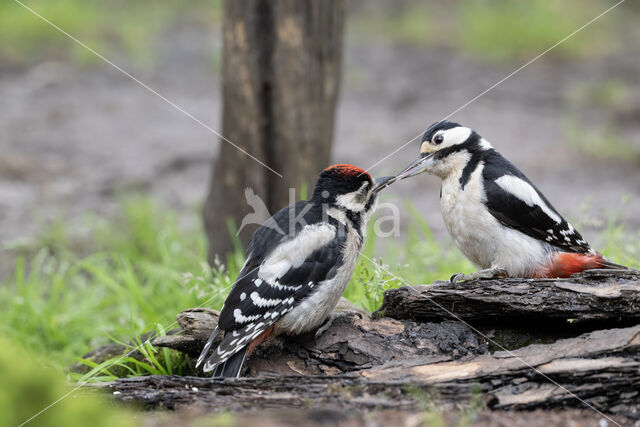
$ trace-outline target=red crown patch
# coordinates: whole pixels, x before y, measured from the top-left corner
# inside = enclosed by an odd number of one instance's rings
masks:
[[[334,171],[343,175],[348,176],[357,176],[363,174],[370,177],[366,171],[361,168],[348,164],[335,164],[325,169],[325,171]]]

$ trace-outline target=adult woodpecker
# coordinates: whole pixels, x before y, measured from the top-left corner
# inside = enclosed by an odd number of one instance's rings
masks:
[[[444,222],[456,245],[467,258],[481,270],[468,275],[460,273],[452,277],[452,282],[501,276],[514,277],[565,277],[584,270],[598,268],[627,268],[611,262],[593,249],[574,227],[563,218],[528,178],[516,167],[495,150],[489,142],[471,129],[448,121],[440,121],[430,126],[424,134],[420,146],[420,157],[396,177],[405,178],[428,172],[438,176],[442,182],[440,201]]]
[[[214,377],[239,377],[246,356],[267,337],[283,333],[295,335],[311,331],[332,321],[332,312],[348,284],[365,237],[366,223],[376,207],[378,192],[396,179],[390,176],[374,181],[367,172],[355,166],[340,164],[325,169],[320,175],[311,198],[306,201],[299,201],[279,211],[261,226],[251,237],[247,251],[247,259],[221,311],[218,325],[207,342],[197,362],[206,373],[215,369]],[[225,335],[216,348],[212,348],[213,341],[221,330]]]

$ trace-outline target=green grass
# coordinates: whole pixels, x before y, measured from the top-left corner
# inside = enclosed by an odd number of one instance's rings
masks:
[[[97,346],[109,342],[111,336],[124,341],[157,328],[158,323],[168,330],[175,326],[175,315],[181,310],[203,304],[213,307],[220,307],[233,280],[237,274],[241,257],[231,257],[225,264],[213,269],[206,264],[204,236],[199,226],[185,230],[178,227],[176,218],[172,213],[146,199],[130,199],[123,203],[122,216],[105,223],[93,223],[88,255],[79,256],[61,245],[71,239],[67,238],[51,244],[51,237],[20,254],[17,259],[15,272],[0,287],[0,333],[19,341],[46,363],[63,367]]]
[[[597,0],[586,1],[574,0],[559,2],[544,0],[516,1],[508,0],[473,0],[460,3],[460,43],[463,49],[480,56],[498,59],[517,57],[522,59],[540,53],[558,42],[606,9],[611,4]],[[604,48],[611,50],[610,24],[613,14],[605,20],[591,27],[585,32],[572,37],[556,47],[551,54],[563,57],[575,57],[601,52]]]
[[[577,85],[571,89],[565,103],[565,115],[564,126],[565,136],[570,145],[583,154],[597,158],[615,160],[640,165],[640,149],[621,131],[620,120],[632,107],[630,83],[622,79],[615,78],[587,84]]]
[[[0,389],[0,426],[18,426],[68,393],[73,389],[65,381],[64,376],[42,365],[39,360],[27,352],[15,341],[0,337],[0,377],[3,385]],[[28,426],[64,426],[73,427],[90,425],[95,427],[110,426],[131,426],[140,424],[130,410],[116,406],[106,398],[84,390],[75,393],[71,396],[61,400],[29,422]]]
[[[188,2],[171,0],[113,0],[109,1],[89,0],[23,0],[25,4],[39,14],[103,55],[118,58],[124,56],[142,66],[148,66],[154,59],[155,43],[163,31],[181,17],[204,23],[220,20],[221,12],[220,1],[192,0]],[[12,0],[0,0],[0,57],[5,63],[18,65],[31,62],[35,59],[71,59],[81,63],[91,63],[99,60],[94,55]]]
[[[462,271],[469,272],[474,270],[472,264],[452,245],[437,241],[434,237],[429,226],[416,209],[408,202],[406,208],[410,214],[411,219],[409,223],[405,241],[386,237],[385,241],[378,241],[373,231],[375,219],[370,222],[366,241],[352,278],[344,296],[355,304],[372,311],[380,307],[385,290],[409,284],[427,284],[439,280],[447,280],[454,274]],[[383,253],[384,257],[376,257],[374,253]],[[383,245],[385,249],[376,248]]]
[[[421,46],[447,46],[482,59],[495,61],[531,58],[552,46],[612,5],[604,0],[568,0],[561,2],[542,0],[523,1],[519,0],[469,0],[461,2],[418,1],[402,3],[393,7],[364,8],[352,16],[351,24],[356,33],[388,40],[397,43]],[[622,17],[616,10],[604,19],[559,45],[549,54],[556,57],[582,57],[611,51],[614,41],[618,36],[614,33],[619,27]]]
[[[590,125],[588,130],[585,125],[580,126],[576,124],[576,121],[570,118],[566,120],[565,131],[566,137],[570,145],[582,154],[601,159],[608,159],[640,165],[640,150],[630,141],[621,135],[615,124]]]
[[[429,8],[421,3],[413,3],[399,7],[393,7],[393,9],[375,10],[365,10],[360,14],[354,15],[350,24],[357,34],[373,35],[391,40],[398,43],[418,44],[417,45],[434,43],[437,34],[434,31],[433,17]]]
[[[124,347],[123,353],[99,362],[86,358],[78,358],[79,364],[91,368],[85,373],[71,372],[70,377],[79,383],[111,381],[124,377],[135,377],[149,375],[183,375],[183,368],[189,365],[188,357],[182,353],[165,348],[157,348],[147,339],[136,337],[130,342],[113,339]],[[162,325],[158,325],[158,329],[163,336],[165,331]]]
[[[609,7],[610,3],[603,0],[568,0],[561,2],[545,0],[471,0],[463,2],[418,1],[362,6],[350,17],[349,26],[356,34],[403,43],[428,46],[449,46],[484,59],[495,60],[528,58],[541,52],[557,42]],[[140,66],[152,66],[157,48],[156,43],[171,26],[182,21],[189,25],[219,23],[222,17],[221,0],[109,0],[24,0],[25,4],[84,43],[107,57],[119,59],[124,57]],[[94,63],[99,59],[12,0],[0,0],[0,57],[4,64],[20,65],[44,59],[70,59],[80,63]],[[613,32],[620,28],[633,28],[634,20],[615,11],[558,47],[550,54],[562,57],[579,57],[611,50],[613,42],[620,37]],[[630,30],[631,37],[638,37]],[[638,12],[631,10],[630,16]]]
[[[162,333],[176,327],[175,315],[184,309],[201,306],[220,309],[243,262],[241,253],[235,253],[212,268],[207,265],[204,233],[198,221],[191,227],[179,227],[176,217],[169,209],[146,198],[137,197],[123,200],[121,214],[109,220],[89,219],[89,238],[81,246],[71,244],[75,241],[60,224],[45,231],[44,238],[29,245],[6,250],[17,256],[15,271],[0,284],[0,335],[22,345],[43,365],[61,372],[89,351],[110,342],[122,342],[130,349],[142,350],[144,357],[136,359],[110,359],[108,369],[87,360],[92,375],[74,375],[74,380],[86,380],[95,375],[100,381],[122,376],[180,373],[184,362],[181,355],[151,346],[141,338],[146,333]],[[419,284],[448,279],[453,273],[474,271],[473,267],[451,244],[436,241],[428,225],[412,206],[407,205],[411,217],[406,241],[393,238],[376,240],[372,222],[363,252],[345,295],[352,302],[371,311],[379,308],[384,290],[409,283]],[[640,233],[625,231],[611,214],[602,236],[600,249],[614,261],[640,267]],[[374,265],[366,258],[375,258]]]

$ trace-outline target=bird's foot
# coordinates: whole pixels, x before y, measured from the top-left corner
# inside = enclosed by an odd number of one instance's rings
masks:
[[[491,279],[501,277],[501,278],[508,277],[507,270],[500,268],[490,268],[488,269],[480,270],[470,274],[458,273],[453,275],[450,280],[451,283],[456,284],[459,282],[476,280],[481,279]]]
[[[353,315],[356,315],[363,319],[362,313],[356,310],[346,310],[344,311],[340,311],[338,312],[334,311],[325,322],[319,327],[314,336],[315,340],[322,336],[323,333],[326,332],[336,319]]]

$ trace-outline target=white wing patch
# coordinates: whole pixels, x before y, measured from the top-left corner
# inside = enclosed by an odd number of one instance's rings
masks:
[[[530,207],[539,206],[545,214],[552,218],[557,223],[561,223],[562,221],[561,217],[552,210],[540,197],[534,188],[527,182],[513,175],[504,175],[494,181],[502,188],[502,189],[516,197],[522,201]]]
[[[288,272],[290,269],[299,267],[314,251],[328,244],[331,240],[335,238],[336,230],[333,225],[324,223],[320,224],[307,225],[293,238],[277,246],[275,250],[263,261],[258,272],[259,278],[271,284],[276,283],[278,279]]]

